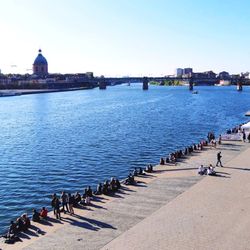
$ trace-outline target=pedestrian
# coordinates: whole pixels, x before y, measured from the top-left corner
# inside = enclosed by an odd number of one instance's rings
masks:
[[[250,143],[250,131],[247,138],[249,143]]]
[[[69,202],[69,207],[70,215],[73,215],[74,213],[73,204],[74,206],[74,201],[75,199],[73,195],[72,197],[70,193],[68,194]]]
[[[222,138],[221,135],[219,135],[218,144],[221,145]]]
[[[219,163],[221,168],[222,167],[223,167],[221,160],[222,156],[221,155],[221,151],[217,153],[217,161],[216,165],[217,167]]]
[[[63,212],[66,213],[66,211],[69,212],[68,203],[68,194],[67,196],[66,192],[63,191],[61,196],[61,200],[63,209]]]
[[[52,195],[51,206],[53,208],[54,216],[56,213],[55,202],[57,197],[55,193]]]
[[[56,196],[55,201],[55,214],[57,219],[61,220],[60,207],[60,202],[58,198]]]
[[[209,143],[211,142],[211,132],[208,132],[207,138]]]
[[[243,128],[242,135],[243,133],[242,139],[243,137],[243,142],[247,141],[246,140],[246,134]]]

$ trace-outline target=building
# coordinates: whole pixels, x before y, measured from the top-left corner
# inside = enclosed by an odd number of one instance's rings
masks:
[[[92,72],[87,72],[85,73],[87,78],[92,79],[94,78],[94,73]]]
[[[39,49],[39,53],[35,60],[33,64],[33,74],[37,75],[38,76],[44,76],[48,74],[48,64],[46,58],[42,55],[41,51],[42,53],[41,49]]]
[[[205,71],[207,72],[203,72],[193,73],[192,76],[197,79],[216,79],[216,73],[215,73],[212,71]]]
[[[192,74],[193,78],[198,79],[203,79],[207,77],[206,74],[200,72],[196,72]]]
[[[215,73],[212,71],[206,71],[205,73],[204,71],[205,78],[214,79],[216,78],[216,73]]]
[[[182,77],[183,73],[183,69],[181,68],[177,68],[176,71],[176,77]]]
[[[227,80],[230,79],[230,74],[228,72],[224,71],[220,72],[218,75],[219,79]]]
[[[192,75],[193,71],[193,69],[191,68],[184,68],[183,70],[183,74],[186,75]]]

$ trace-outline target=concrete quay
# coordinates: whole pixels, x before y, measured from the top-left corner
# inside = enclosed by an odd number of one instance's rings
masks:
[[[51,89],[12,89],[0,90],[0,97],[10,97],[23,95],[38,94],[48,93],[61,92],[75,91],[82,90],[90,89],[90,87],[78,87],[76,88],[69,88]]]
[[[192,156],[184,159],[176,165],[157,166],[156,171],[141,178],[137,178],[138,186],[127,186],[113,196],[102,196],[86,209],[76,209],[76,216],[63,215],[63,221],[59,222],[53,219],[44,224],[33,223],[33,228],[22,238],[23,242],[18,242],[13,245],[0,244],[0,248],[5,249],[116,249],[250,249],[248,233],[250,228],[250,218],[248,210],[250,203],[250,179],[250,148],[248,143],[238,142],[228,142],[216,148],[207,147],[204,151],[194,152]],[[200,164],[207,165],[211,163],[215,165],[217,151],[222,151],[224,168],[215,168],[218,173],[218,177],[207,176],[203,177],[197,175],[197,169]],[[39,228],[40,232],[35,231]]]

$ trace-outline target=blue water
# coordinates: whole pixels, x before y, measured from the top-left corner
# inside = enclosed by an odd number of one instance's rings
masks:
[[[198,95],[191,94],[186,87],[168,87],[150,86],[149,91],[142,91],[140,84],[134,84],[130,86],[124,85],[109,87],[105,90],[98,89],[69,92],[53,93],[0,98],[0,140],[1,144],[0,157],[0,232],[5,229],[10,220],[25,212],[30,213],[33,208],[39,209],[43,206],[49,206],[51,194],[55,192],[59,193],[63,190],[71,192],[82,191],[88,184],[95,188],[97,183],[113,176],[121,178],[125,177],[130,169],[136,166],[144,166],[149,163],[157,163],[160,157],[206,137],[208,131],[213,131],[218,134],[235,125],[248,120],[243,114],[250,109],[250,88],[245,88],[242,93],[237,92],[234,87],[196,87]]]

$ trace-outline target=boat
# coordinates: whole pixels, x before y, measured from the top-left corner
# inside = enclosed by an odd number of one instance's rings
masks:
[[[247,123],[242,125],[241,128],[244,129],[245,132],[250,132],[250,122]]]
[[[215,86],[227,86],[231,85],[231,81],[229,80],[221,80],[220,79],[219,84],[215,84]]]
[[[250,111],[249,111],[245,113],[245,116],[250,116]]]
[[[238,84],[237,87],[237,91],[242,91],[242,85]]]

